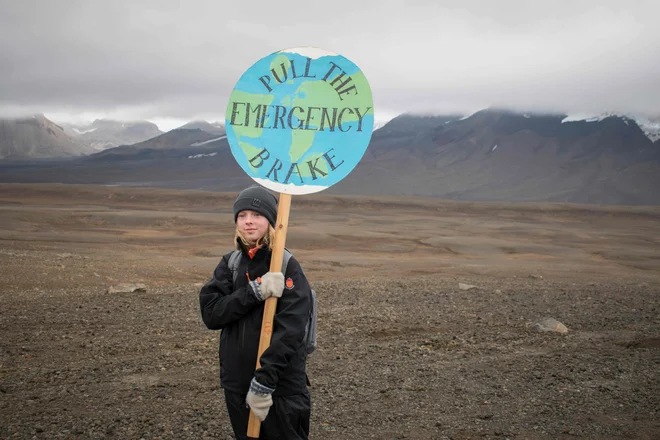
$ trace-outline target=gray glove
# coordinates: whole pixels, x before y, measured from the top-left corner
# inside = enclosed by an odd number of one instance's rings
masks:
[[[263,301],[272,296],[277,298],[281,298],[284,288],[284,274],[281,272],[268,272],[257,280],[251,281],[249,284],[254,294],[259,300]]]
[[[251,382],[249,391],[246,398],[246,402],[257,418],[262,422],[265,420],[268,414],[269,410],[273,403],[272,396],[273,389],[262,385],[253,378]]]

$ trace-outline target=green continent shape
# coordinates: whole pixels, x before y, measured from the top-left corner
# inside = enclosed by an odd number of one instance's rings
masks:
[[[358,107],[362,112],[366,106],[370,107],[369,111],[364,115],[373,115],[373,100],[370,88],[364,75],[361,71],[351,75],[352,81],[344,87],[355,85],[358,95],[348,94],[342,95],[342,99],[330,83],[322,80],[307,81],[301,84],[296,91],[292,105],[304,107],[325,107],[330,108],[335,107],[340,109],[346,107],[354,108]],[[354,114],[346,114],[345,121],[357,121],[358,117]],[[306,97],[301,99],[301,95]]]
[[[316,131],[300,130],[292,130],[292,141],[291,146],[289,152],[289,156],[292,163],[295,163],[310,149],[313,144]]]
[[[275,96],[267,94],[254,94],[238,90],[234,90],[231,95],[228,104],[227,111],[231,113],[233,106],[233,102],[248,103],[251,108],[255,108],[259,105],[265,106],[265,110],[269,110],[267,106],[270,106]],[[247,126],[243,125],[233,125],[231,126],[239,142],[243,137],[256,138],[262,137],[263,129],[259,127],[255,127],[256,117],[256,113],[249,114],[249,122]],[[235,120],[235,124],[245,124],[245,116],[246,106],[240,106],[238,115]],[[268,117],[265,121],[264,126],[268,127]]]
[[[238,141],[239,146],[245,155],[249,165],[253,172],[256,173],[256,168],[252,166],[252,164],[248,161],[253,158],[263,150],[254,146],[248,142],[242,141]]]
[[[282,78],[283,77],[281,64],[284,64],[286,70],[289,71],[290,69],[290,61],[288,57],[284,54],[278,54],[271,62],[270,67],[271,71],[275,71],[277,73],[278,77]]]
[[[314,107],[341,108],[348,107],[353,108],[357,107],[363,112],[365,105],[371,108],[363,116],[374,114],[372,95],[367,80],[362,72],[351,75],[352,81],[348,86],[355,85],[359,95],[343,95],[343,101],[335,89],[327,82],[322,80],[306,81],[301,84],[295,92],[291,107],[298,106],[304,108]],[[291,162],[296,162],[312,147],[314,131],[295,130],[290,152]],[[359,121],[357,115],[345,113],[343,122]],[[310,127],[320,127],[320,119],[310,123]],[[296,140],[296,132],[302,132],[299,136],[300,140]]]
[[[300,174],[308,184],[313,184],[312,177],[312,171],[308,162],[310,162],[316,168],[315,172],[318,178],[325,177],[317,171],[320,170],[327,175],[330,171],[327,161],[322,158],[325,152],[318,152],[304,157],[304,162],[299,162],[303,156],[311,147],[313,143],[316,131],[295,130],[292,134],[292,146],[289,153],[290,158],[292,163],[298,163]],[[293,153],[299,153],[297,156]]]

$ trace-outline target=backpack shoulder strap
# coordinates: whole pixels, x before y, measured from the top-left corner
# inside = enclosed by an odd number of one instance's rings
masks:
[[[232,272],[233,279],[233,283],[235,284],[238,277],[238,267],[240,262],[241,256],[241,251],[237,250],[234,250],[231,255],[228,261],[228,267]]]
[[[284,251],[282,265],[282,272],[285,276],[286,274],[287,267],[289,261],[292,256],[292,254],[289,250],[285,248]]]

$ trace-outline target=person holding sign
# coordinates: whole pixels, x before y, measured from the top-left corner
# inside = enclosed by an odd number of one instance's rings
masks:
[[[304,384],[306,355],[314,351],[317,310],[315,297],[299,265],[284,248],[292,195],[303,195],[323,191],[346,177],[361,159],[373,133],[374,121],[373,97],[366,76],[353,62],[338,54],[315,47],[301,46],[278,51],[260,59],[241,75],[229,98],[225,114],[226,135],[232,154],[241,168],[258,184],[280,194],[275,218],[275,202],[268,195],[240,194],[234,207],[235,215],[247,210],[247,220],[236,216],[238,245],[242,256],[240,267],[232,265],[229,254],[223,257],[211,281],[202,290],[200,298],[204,320],[209,328],[223,328],[220,354],[222,383],[225,388],[230,415],[237,438],[244,438],[245,410],[241,408],[243,394],[251,409],[247,424],[247,438],[273,438],[292,439],[307,438],[309,429],[309,395]],[[305,318],[305,310],[310,314],[306,334],[300,334]],[[253,212],[266,217],[269,224],[250,218]],[[249,360],[256,361],[256,372],[250,373]],[[285,286],[282,294],[280,270],[284,272]],[[258,338],[254,330],[258,328],[261,316],[261,333]]]
[[[307,383],[306,367],[307,349],[305,342],[307,325],[312,305],[311,288],[298,261],[292,255],[287,261],[284,273],[270,270],[275,223],[277,216],[277,200],[267,189],[254,185],[240,192],[233,205],[234,218],[236,226],[235,239],[236,251],[225,254],[213,273],[213,278],[200,290],[200,305],[203,322],[211,330],[221,330],[219,354],[221,385],[224,389],[227,408],[236,439],[247,439],[246,433],[250,409],[261,422],[260,439],[308,439],[311,401]],[[265,301],[272,296],[278,298],[270,345],[260,357],[260,367],[255,372]]]

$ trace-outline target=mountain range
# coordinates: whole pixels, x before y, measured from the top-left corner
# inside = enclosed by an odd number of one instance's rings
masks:
[[[635,120],[624,116],[608,115],[581,119],[570,115],[527,114],[497,109],[487,109],[466,117],[459,115],[400,115],[373,133],[369,147],[357,167],[343,180],[325,192],[338,194],[431,196],[460,200],[487,201],[546,201],[627,205],[659,205],[660,199],[660,140],[654,141],[653,122],[641,126]],[[90,155],[51,162],[13,164],[0,162],[0,182],[49,182],[147,186],[220,191],[235,191],[252,182],[238,166],[233,158],[222,127],[198,121],[138,143],[111,148]]]
[[[466,118],[448,120],[427,118],[430,127],[419,129],[420,117],[400,116],[373,134],[370,146],[355,170],[330,191],[339,193],[352,192],[355,187],[362,194],[437,196],[458,200],[509,201],[552,201],[606,204],[660,204],[660,141],[652,142],[635,121],[625,117],[611,116],[596,120],[573,120],[565,115],[531,115],[490,108]]]
[[[212,134],[221,135],[225,135],[225,128],[224,123],[214,122],[209,122],[200,120],[190,122],[178,128],[181,129],[198,129]]]
[[[122,121],[99,119],[87,124],[57,124],[49,120],[43,115],[35,115],[30,117],[9,119],[0,119],[0,159],[17,160],[24,160],[50,158],[62,158],[86,155],[116,147],[140,143],[159,136],[163,133],[156,124],[148,121]],[[182,129],[197,129],[220,136],[225,134],[224,124],[204,121],[193,121],[178,128]]]
[[[89,124],[83,125],[63,124],[62,126],[66,133],[73,138],[79,139],[83,143],[88,145],[95,151],[99,151],[114,147],[141,142],[162,134],[157,125],[147,121],[139,121],[127,122],[102,119],[98,119]]]
[[[92,153],[94,149],[69,135],[62,126],[58,125],[41,115],[35,115],[30,117],[11,119],[0,119],[0,160],[40,159],[58,157],[69,157]]]

